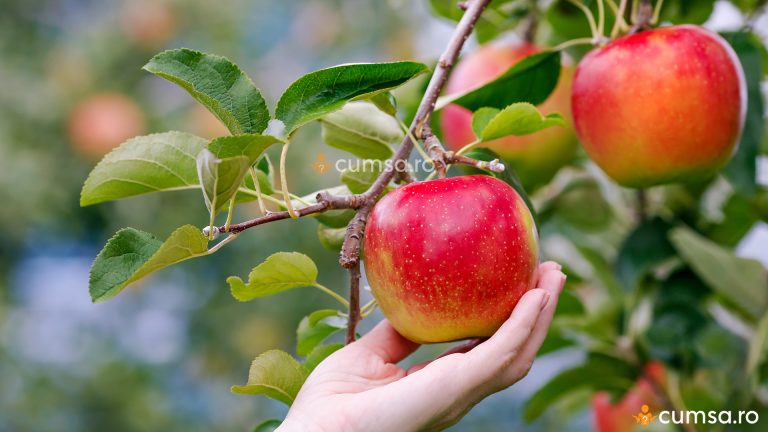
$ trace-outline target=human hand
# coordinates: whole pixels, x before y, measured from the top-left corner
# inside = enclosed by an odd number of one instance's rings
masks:
[[[493,336],[486,340],[472,340],[451,350],[434,360],[403,369],[396,364],[420,347],[396,332],[387,321],[383,321],[364,337],[329,356],[311,374],[300,391],[285,420],[278,430],[282,432],[297,431],[327,432],[346,431],[396,431],[441,430],[455,424],[476,404],[487,396],[511,386],[527,374],[549,328],[565,278],[560,266],[552,261],[539,266],[537,288],[531,290],[522,297],[509,318]]]

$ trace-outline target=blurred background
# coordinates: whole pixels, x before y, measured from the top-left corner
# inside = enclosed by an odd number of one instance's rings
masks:
[[[298,76],[317,68],[349,62],[415,59],[429,63],[437,57],[452,29],[451,22],[432,16],[427,1],[325,0],[0,0],[0,198],[0,431],[247,431],[262,420],[285,415],[285,407],[269,399],[231,394],[230,385],[245,383],[250,362],[257,354],[274,347],[293,352],[296,324],[309,312],[332,303],[316,290],[293,290],[265,302],[240,303],[232,298],[224,281],[228,275],[246,276],[252,267],[277,250],[297,250],[318,262],[321,283],[343,293],[346,289],[345,273],[337,266],[337,254],[324,249],[316,239],[317,224],[313,220],[288,221],[249,231],[223,253],[165,270],[132,287],[111,302],[93,305],[88,294],[88,268],[103,244],[119,227],[132,226],[165,238],[174,228],[186,223],[205,226],[208,216],[199,192],[148,195],[85,208],[78,207],[79,192],[86,175],[103,154],[131,136],[177,129],[210,138],[227,133],[223,126],[179,88],[140,69],[152,55],[166,48],[186,47],[227,56],[247,71],[272,106],[283,89]],[[520,407],[527,397],[556,371],[579,360],[579,354],[565,350],[537,361],[530,376],[518,385],[481,403],[455,430],[518,430],[522,424]],[[289,165],[310,167],[320,151],[333,160],[341,155],[321,144],[318,125],[303,129],[297,138],[305,143],[289,155]],[[589,430],[592,419],[582,408],[568,418],[551,411],[525,430]],[[768,228],[761,222],[755,224],[736,250],[768,265]],[[718,30],[738,29],[746,18],[730,2],[717,2],[705,25]],[[294,191],[301,194],[336,184],[335,176],[312,173],[288,179]],[[545,244],[545,255],[559,257],[571,252],[555,234]],[[418,101],[418,82],[401,91],[401,106]],[[754,29],[768,37],[768,19],[755,17]],[[432,356],[443,347],[422,348],[416,359]],[[236,220],[249,217],[247,206],[240,206]],[[377,314],[362,324],[363,331],[382,317]],[[768,183],[764,162],[761,181]]]

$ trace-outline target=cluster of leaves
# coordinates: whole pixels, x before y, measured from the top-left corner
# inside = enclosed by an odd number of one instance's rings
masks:
[[[288,193],[282,163],[276,171],[265,150],[273,146],[287,147],[297,129],[315,120],[321,123],[324,143],[362,159],[361,169],[349,169],[340,173],[340,186],[325,190],[338,196],[365,192],[381,174],[382,164],[371,163],[391,158],[394,146],[402,141],[407,129],[400,117],[395,99],[388,91],[428,71],[427,66],[412,62],[343,65],[313,72],[298,79],[283,93],[272,116],[258,89],[242,70],[225,58],[186,49],[162,52],[143,68],[180,86],[225,124],[232,134],[209,140],[187,133],[173,131],[132,138],[103,158],[87,178],[80,197],[83,206],[155,192],[200,189],[210,218],[209,232],[186,224],[162,240],[134,228],[123,228],[110,239],[94,261],[90,276],[90,291],[93,301],[108,300],[121,292],[126,286],[156,271],[181,262],[214,253],[238,236],[233,233],[214,244],[214,223],[218,214],[226,212],[229,225],[235,205],[257,200],[279,210],[313,204],[319,191],[302,197]],[[526,59],[489,84],[441,102],[441,107],[450,101],[476,111],[472,126],[478,136],[475,145],[508,135],[524,135],[565,122],[559,114],[542,115],[532,104],[544,101],[557,83],[561,61],[557,52],[546,52]],[[234,392],[263,395],[290,404],[307,375],[323,359],[342,345],[324,342],[347,325],[346,310],[322,309],[308,315],[298,324],[296,353],[306,358],[302,364],[285,352],[273,350],[254,359],[247,384],[233,387]],[[300,287],[314,287],[332,296],[346,309],[349,305],[343,297],[317,282],[318,268],[308,256],[295,252],[279,252],[252,269],[247,282],[236,276],[227,279],[233,296],[240,301],[248,301]],[[315,214],[320,242],[332,251],[340,249],[346,225],[355,212],[341,209]],[[487,161],[498,157],[485,149],[475,149],[469,155]],[[515,176],[506,172],[500,176],[524,193]],[[281,176],[282,198],[272,179]],[[375,305],[363,306],[363,315],[368,315]]]

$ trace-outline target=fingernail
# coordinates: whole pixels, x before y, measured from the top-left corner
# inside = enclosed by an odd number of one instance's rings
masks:
[[[542,309],[546,306],[548,302],[550,297],[549,293],[545,292],[542,296],[541,300],[540,309]]]

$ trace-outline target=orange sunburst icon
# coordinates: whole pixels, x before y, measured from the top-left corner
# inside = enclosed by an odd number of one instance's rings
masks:
[[[327,160],[325,155],[323,153],[319,153],[316,161],[312,165],[312,169],[320,174],[324,174],[326,172],[330,169],[330,164]]]
[[[642,405],[641,412],[636,415],[633,415],[633,417],[638,424],[646,426],[650,424],[656,417],[656,416],[651,413],[648,405]]]

